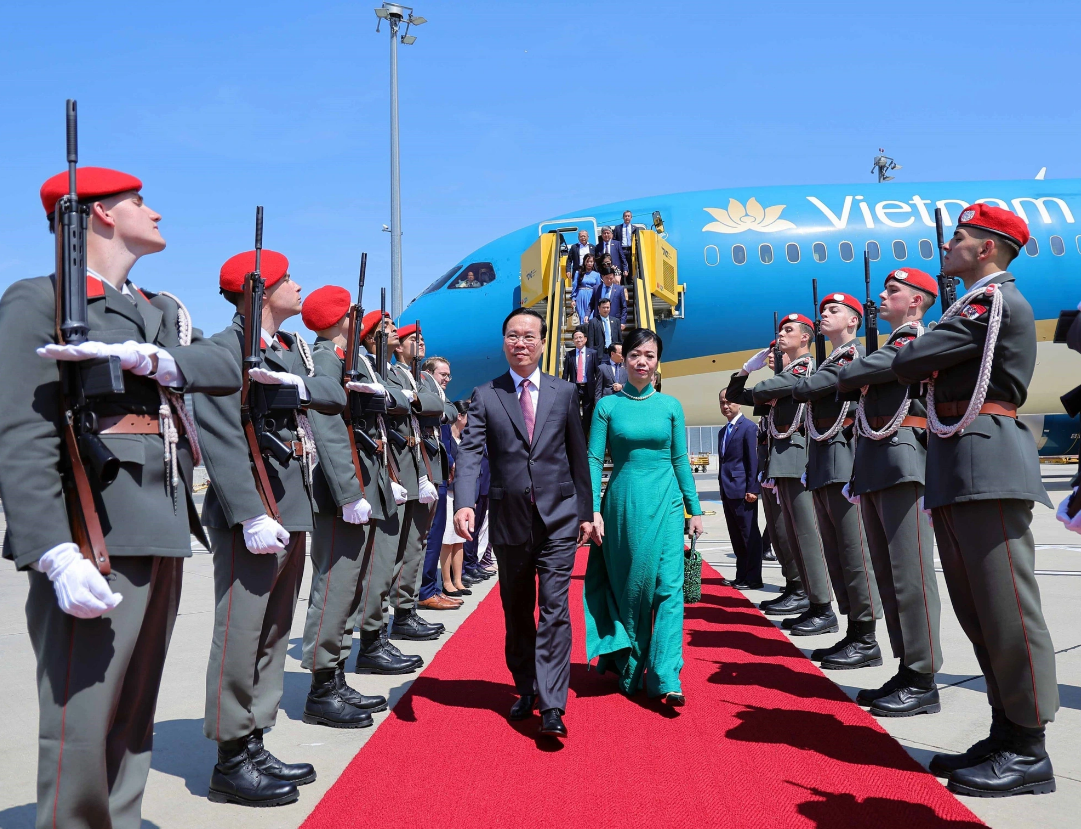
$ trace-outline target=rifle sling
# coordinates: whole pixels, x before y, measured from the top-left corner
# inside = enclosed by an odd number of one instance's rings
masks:
[[[75,490],[68,493],[69,515],[73,538],[86,558],[91,561],[102,575],[107,577],[111,572],[111,563],[106,547],[89,480],[78,447],[73,425],[68,421],[63,427],[64,442],[68,453]]]
[[[268,515],[280,524],[281,520],[277,502],[272,490],[268,475],[255,431],[254,425],[250,419],[245,419],[243,427],[251,458],[256,486],[265,509]]]

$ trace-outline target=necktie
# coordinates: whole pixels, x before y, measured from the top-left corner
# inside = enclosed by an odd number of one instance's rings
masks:
[[[721,455],[723,456],[725,452],[728,438],[732,425],[730,421],[726,426],[722,439]]]
[[[609,317],[603,317],[602,320],[604,325],[605,331],[605,344],[606,348],[611,345],[611,334],[609,321]]]
[[[528,379],[521,380],[519,400],[529,439],[531,441],[533,436],[535,421],[535,414],[532,399],[529,390],[531,384]]]
[[[583,350],[579,350],[578,354],[577,373],[577,383],[585,383],[585,368],[584,364],[585,360],[585,355]]]

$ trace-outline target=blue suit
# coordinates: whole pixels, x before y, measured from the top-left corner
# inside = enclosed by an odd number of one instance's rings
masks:
[[[609,288],[603,284],[594,288],[590,304],[591,310],[595,316],[597,304],[604,295],[606,291],[611,302],[610,317],[622,326],[627,324],[628,305],[624,287],[619,284],[614,285]]]
[[[629,263],[626,258],[620,241],[613,239],[609,244],[608,254],[610,254],[613,267],[618,268],[622,274],[626,274],[629,269]],[[602,240],[595,245],[595,257],[598,265],[601,258],[605,251],[605,244]]]
[[[745,416],[741,416],[718,432],[719,471],[718,475],[721,498],[729,534],[736,560],[735,582],[756,585],[761,583],[762,543],[757,517],[758,502],[748,503],[744,497],[747,493],[758,495],[761,490],[757,479],[758,465],[757,426]]]

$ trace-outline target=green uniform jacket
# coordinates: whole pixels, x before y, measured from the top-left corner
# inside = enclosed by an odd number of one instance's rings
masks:
[[[432,483],[438,485],[444,482],[449,473],[449,462],[442,442],[440,426],[446,421],[448,411],[453,410],[456,418],[457,412],[449,400],[444,403],[444,396],[441,396],[435,378],[428,372],[422,372],[419,386],[422,408],[429,408],[434,406],[429,396],[433,395],[439,400],[440,414],[422,414],[417,418],[425,440],[433,475]]]
[[[851,490],[854,495],[882,490],[904,482],[924,483],[926,459],[925,431],[902,426],[892,437],[876,440],[861,436],[856,441]],[[886,343],[876,351],[851,362],[842,369],[838,377],[838,391],[842,396],[853,395],[858,400],[861,387],[869,386],[864,398],[864,411],[869,419],[882,418],[892,419],[902,406],[909,387],[898,382],[892,368],[893,360],[900,349],[916,338],[913,327],[905,326],[891,332]],[[913,399],[909,409],[909,416],[923,417],[926,413],[921,399]]]
[[[6,511],[7,527],[3,554],[24,569],[53,547],[72,541],[61,483],[61,436],[58,362],[36,355],[35,348],[55,342],[55,283],[51,276],[20,280],[9,287],[0,301],[0,450],[0,494]],[[115,482],[99,490],[99,517],[110,556],[190,556],[190,533],[203,537],[191,496],[193,463],[187,436],[177,444],[181,481],[176,506],[166,486],[163,438],[159,435],[104,435],[101,439],[121,462],[121,470]],[[153,343],[167,350],[183,374],[185,387],[176,391],[221,395],[235,393],[240,387],[239,369],[218,346],[193,329],[191,346],[180,347],[177,330],[178,304],[165,296],[135,292],[134,303],[106,282],[88,278],[89,340],[110,343],[132,341]],[[133,413],[157,414],[160,404],[157,381],[124,372],[126,392],[95,407],[100,416]]]
[[[405,438],[412,436],[411,415],[422,416],[441,416],[444,410],[444,404],[438,394],[423,392],[419,393],[417,402],[411,405],[401,392],[414,390],[410,377],[406,376],[408,370],[403,366],[395,363],[389,365],[385,386],[393,392],[397,390],[395,408],[388,411],[386,418],[388,429],[392,429]],[[419,496],[419,477],[428,475],[422,459],[418,461],[419,450],[407,446],[399,450],[391,440],[391,448],[398,462],[401,478],[400,484],[407,488],[410,500],[416,500]],[[436,475],[438,460],[432,466],[432,475]]]
[[[755,405],[767,404],[773,400],[777,401],[773,409],[775,426],[781,431],[787,431],[795,418],[799,405],[792,397],[792,389],[801,378],[813,370],[810,366],[800,363],[793,369],[790,365],[783,372],[756,384],[751,392]],[[807,440],[804,429],[801,425],[788,439],[771,440],[767,477],[772,479],[783,478],[801,478],[806,470],[807,458]],[[737,384],[736,392],[742,392],[742,384]],[[746,377],[737,379],[745,381]]]
[[[1013,499],[1035,501],[1052,506],[1041,480],[1038,454],[1033,436],[1019,419],[996,415],[981,415],[962,433],[944,440],[929,432],[928,441],[925,506],[931,508],[972,500]],[[991,297],[974,301],[956,318],[949,319],[898,351],[892,368],[902,384],[927,380],[936,372],[936,401],[968,401],[974,393],[990,318]],[[1024,405],[1036,362],[1036,336],[1033,309],[1017,289],[1012,275],[1004,271],[990,281],[1003,294],[1003,311],[986,400]],[[961,418],[940,418],[948,426]]]
[[[853,464],[853,426],[840,429],[837,434],[828,440],[816,441],[808,435],[807,488],[813,491],[834,483],[846,483],[851,479]],[[795,401],[808,403],[818,432],[825,432],[839,417],[844,402],[836,400],[837,378],[842,368],[851,361],[847,356],[833,361],[827,360],[813,372],[800,378],[791,391]],[[863,356],[865,350],[857,342],[856,350],[857,356]],[[844,350],[852,345],[851,341],[838,347]],[[854,417],[855,407],[850,405],[849,417]]]
[[[250,456],[240,417],[240,393],[238,389],[234,394],[223,397],[196,396],[195,407],[204,459],[211,486],[204,503],[202,521],[205,526],[226,531],[247,519],[266,514],[255,484]],[[270,348],[263,348],[264,364],[270,370],[292,373],[303,378],[310,399],[305,408],[330,415],[340,413],[345,404],[345,394],[340,381],[328,376],[316,365],[315,375],[309,378],[293,334],[278,332],[286,348],[280,357]],[[310,531],[314,528],[311,497],[303,479],[302,460],[291,459],[283,466],[272,456],[264,453],[265,466],[277,501],[284,528],[288,531]],[[231,325],[211,338],[227,351],[238,368],[242,366],[243,319],[237,313]],[[299,440],[292,415],[284,414],[276,434],[285,443]]]

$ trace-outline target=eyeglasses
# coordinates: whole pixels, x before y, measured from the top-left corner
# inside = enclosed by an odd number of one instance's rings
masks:
[[[534,347],[538,341],[538,339],[535,335],[529,334],[523,335],[509,334],[505,336],[505,341],[512,345],[520,342],[529,347]]]

